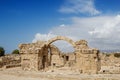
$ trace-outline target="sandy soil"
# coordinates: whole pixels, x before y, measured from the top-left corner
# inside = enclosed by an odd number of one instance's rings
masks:
[[[0,70],[0,80],[120,80],[120,74],[90,74],[92,75],[88,74],[80,74],[77,72],[72,71],[64,69],[51,70],[46,72],[44,72],[36,71],[38,72],[34,71],[24,71],[20,69],[22,68],[10,68],[12,69]]]

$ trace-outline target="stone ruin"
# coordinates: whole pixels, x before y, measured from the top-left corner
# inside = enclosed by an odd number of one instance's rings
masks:
[[[108,74],[120,74],[120,57],[116,57],[115,55],[116,53],[102,53],[100,54],[101,64],[101,69],[99,73]],[[118,54],[120,55],[120,53],[117,53]]]
[[[38,71],[47,71],[57,69],[68,68],[66,69],[70,70],[68,69],[76,71],[75,72],[92,74],[92,73],[107,74],[120,74],[120,53],[117,53],[118,57],[115,56],[115,53],[111,53],[107,54],[99,52],[97,49],[88,47],[88,45],[87,41],[83,40],[80,40],[75,42],[72,40],[66,37],[61,36],[57,36],[57,37],[51,39],[47,41],[38,41],[35,43],[21,44],[19,45],[20,51],[20,55],[12,54],[7,55],[0,57],[0,70],[6,69],[9,68],[18,67],[22,67],[23,70]],[[66,41],[72,45],[74,49],[74,52],[68,53],[64,53],[59,50],[56,46],[52,44],[54,42],[58,40],[62,40]]]
[[[21,57],[21,66],[23,70],[32,70],[37,71],[44,70],[48,70],[52,68],[66,67],[66,66],[79,71],[81,73],[98,73],[100,71],[101,67],[100,59],[99,54],[99,50],[97,49],[88,47],[88,45],[87,41],[83,40],[80,40],[75,42],[72,40],[66,37],[61,36],[57,36],[57,37],[51,39],[47,41],[39,41],[35,43],[21,44],[19,45]],[[74,52],[69,54],[65,54],[60,51],[59,50],[56,46],[52,44],[54,42],[58,40],[62,40],[66,41],[72,45],[75,51]]]
[[[5,68],[3,69],[15,67],[20,67],[21,65],[21,56],[17,54],[10,54],[0,57],[0,68]]]

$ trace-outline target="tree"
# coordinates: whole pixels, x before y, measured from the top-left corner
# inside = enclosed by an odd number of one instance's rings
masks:
[[[5,55],[5,51],[3,47],[0,47],[0,57]]]
[[[12,54],[19,54],[19,50],[18,49],[14,49],[16,50],[13,50]]]

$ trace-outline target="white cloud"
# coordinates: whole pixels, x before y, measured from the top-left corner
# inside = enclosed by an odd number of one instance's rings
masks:
[[[68,25],[63,24],[54,28],[55,29],[51,29],[49,34],[36,34],[35,39],[33,41],[40,39],[47,40],[57,35],[66,36],[74,40],[74,41],[82,39],[84,39],[88,41],[90,46],[95,47],[102,50],[109,50],[113,49],[111,50],[119,49],[120,45],[120,34],[119,36],[120,32],[120,15],[116,15],[118,16],[100,16],[84,18],[79,17],[75,17],[71,18],[71,19],[73,23]],[[69,44],[62,45],[64,44],[62,44],[60,43],[56,46],[60,46],[63,45],[62,47],[62,50],[64,45],[64,47],[65,48],[67,48],[67,46],[65,46]]]
[[[38,40],[45,41],[46,41],[56,36],[56,35],[51,33],[50,31],[48,34],[44,34],[38,33],[35,34],[35,37],[32,42],[37,42]]]
[[[87,13],[86,14],[96,15],[102,13],[100,11],[95,8],[94,4],[94,0],[66,0],[66,3],[64,5],[63,4],[59,10],[60,12],[65,13],[85,13],[83,14]]]
[[[76,17],[72,18],[73,22],[73,24],[71,25],[67,25],[66,27],[62,28],[59,27],[55,29],[53,30],[52,31],[57,34],[61,34],[61,35],[63,34],[67,36],[68,35],[77,39],[85,39],[89,42],[91,46],[96,47],[100,49],[119,49],[120,45],[119,46],[120,40],[120,36],[117,34],[120,34],[120,16],[118,15],[116,16],[101,16],[86,18],[80,18]],[[59,28],[59,31],[56,32],[56,30]],[[91,33],[93,34],[90,34]]]
[[[84,39],[88,41],[90,46],[95,47],[102,50],[115,50],[119,49],[120,45],[120,15],[116,15],[110,16],[112,15],[106,16],[102,16],[98,15],[100,16],[84,17],[71,17],[71,19],[69,21],[73,23],[69,24],[62,24],[58,26],[53,27],[55,28],[50,29],[50,32],[47,34],[42,34],[38,33],[36,34],[34,40],[33,38],[33,42],[36,42],[38,40],[44,40],[46,41],[58,35],[65,36],[66,36],[74,40],[74,41],[82,39]],[[66,3],[64,5],[63,4],[59,10],[60,12],[65,13],[73,13],[80,14],[80,13],[84,14],[97,15],[101,13],[99,10],[97,10],[94,4],[94,0],[66,0]],[[62,50],[73,50],[69,47],[71,46],[64,42],[60,42],[58,41],[54,43],[58,47]],[[65,20],[65,18],[61,18],[61,20]]]
[[[119,30],[115,29],[118,28],[120,26],[120,15],[117,16],[116,17],[111,17],[111,19],[105,20],[105,22],[103,22],[103,23],[101,27],[97,27],[93,31],[90,31],[90,33],[91,35],[96,35],[97,38],[108,38],[108,37],[112,37],[114,35],[114,33],[119,32]],[[104,20],[103,20],[104,21]],[[120,28],[119,29],[120,29]]]

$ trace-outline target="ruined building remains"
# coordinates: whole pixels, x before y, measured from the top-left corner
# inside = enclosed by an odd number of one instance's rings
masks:
[[[79,73],[98,73],[98,72],[100,69],[101,68],[99,56],[99,50],[92,48],[88,47],[88,45],[87,41],[83,40],[80,40],[75,42],[72,40],[66,37],[61,36],[57,36],[57,37],[51,39],[47,41],[39,41],[35,43],[21,44],[19,45],[21,57],[21,65],[23,70],[33,70],[37,71],[45,69],[53,68],[66,67],[64,66],[70,67],[79,71],[81,72]],[[54,45],[52,43],[58,40],[62,40],[66,41],[72,45],[75,51],[73,53],[67,54],[61,53],[58,48]]]
[[[5,69],[15,67],[20,67],[21,65],[21,56],[17,54],[11,54],[13,55],[10,54],[0,57],[0,69],[3,68]]]

